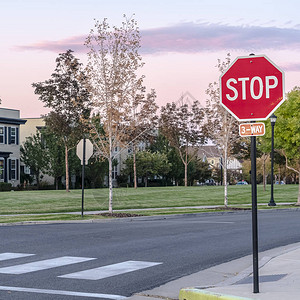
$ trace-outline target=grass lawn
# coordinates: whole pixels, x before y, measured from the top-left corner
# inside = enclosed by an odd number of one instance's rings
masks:
[[[218,186],[198,186],[196,187],[162,187],[140,188],[136,189],[130,188],[118,188],[114,189],[113,209],[132,209],[191,206],[214,205],[223,205],[224,201],[224,187]],[[62,212],[81,211],[81,190],[72,190],[68,193],[62,190],[58,191],[53,191],[22,191],[0,192],[0,215],[21,214],[52,213]],[[108,210],[108,189],[87,189],[85,192],[85,210]],[[228,201],[229,205],[251,204],[251,185],[245,186],[228,186]],[[298,185],[274,185],[274,198],[276,203],[283,202],[296,202],[298,193]],[[258,185],[258,203],[268,203],[270,199],[270,185],[267,189],[264,193],[263,186]]]

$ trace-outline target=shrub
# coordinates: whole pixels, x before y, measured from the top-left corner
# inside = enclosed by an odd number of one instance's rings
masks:
[[[0,185],[0,191],[11,191],[12,187],[12,184],[11,183],[7,183],[1,182]]]

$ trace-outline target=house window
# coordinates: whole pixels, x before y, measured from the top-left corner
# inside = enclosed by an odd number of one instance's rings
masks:
[[[0,144],[4,144],[4,127],[2,127],[4,126],[0,127]]]
[[[112,175],[112,179],[116,179],[118,174],[117,170],[118,172],[117,166],[113,166]]]
[[[145,150],[145,146],[146,146],[144,143],[140,143],[138,147],[139,147],[139,151],[144,151]]]
[[[0,159],[0,182],[3,182],[4,180],[4,159]]]
[[[10,132],[10,144],[17,144],[16,141],[16,127],[11,127]]]
[[[30,167],[26,166],[24,166],[24,174],[30,175],[31,172]]]
[[[11,176],[11,180],[15,180],[17,179],[16,177],[16,173],[17,165],[16,167],[17,163],[16,165],[16,159],[11,159],[10,170],[11,174],[10,172]]]

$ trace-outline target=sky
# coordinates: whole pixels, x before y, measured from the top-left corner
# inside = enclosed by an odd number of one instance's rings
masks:
[[[299,16],[300,4],[299,0],[254,0],[250,1],[232,0],[97,0],[0,0],[0,97],[2,101],[1,107],[20,110],[21,117],[26,118],[38,117],[49,112],[34,93],[32,83],[48,80],[55,69],[55,60],[59,54],[69,49],[74,50],[74,54],[82,63],[86,62],[84,41],[97,20],[102,21],[105,17],[111,25],[120,26],[124,15],[130,16],[134,15],[141,32],[141,53],[145,65],[141,71],[145,76],[145,84],[148,91],[156,89],[158,105],[164,105],[169,102],[176,102],[185,92],[189,92],[205,106],[207,96],[205,92],[211,82],[218,81],[220,74],[216,66],[219,59],[224,60],[229,52],[233,60],[239,56],[246,56],[252,53],[266,55],[285,72],[285,91],[289,92],[293,87],[300,85],[300,22]]]

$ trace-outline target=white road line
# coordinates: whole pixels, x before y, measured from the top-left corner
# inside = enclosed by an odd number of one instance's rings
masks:
[[[80,297],[101,298],[116,300],[120,300],[127,299],[127,297],[118,295],[104,294],[92,293],[76,292],[70,291],[54,290],[40,289],[30,288],[14,287],[4,286],[0,286],[0,291],[15,291],[19,292],[36,293],[46,294],[59,295],[76,296]]]
[[[146,268],[162,264],[162,263],[149,262],[139,261],[127,261],[125,262],[119,263],[111,265],[91,269],[59,276],[59,277],[63,278],[80,279],[93,280],[97,280],[109,277],[126,273]]]
[[[198,223],[214,224],[233,224],[236,222],[228,221],[200,221]]]
[[[25,257],[30,256],[36,255],[34,254],[18,253],[14,253],[8,252],[6,253],[0,253],[0,261],[8,260],[12,259]]]
[[[33,272],[62,266],[78,263],[96,259],[96,258],[75,257],[69,256],[63,256],[65,257],[61,257],[52,259],[38,261],[34,262],[7,267],[0,268],[0,273],[7,274],[21,274]]]

